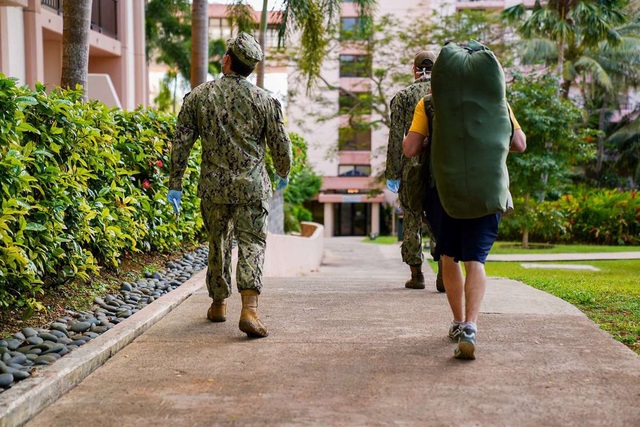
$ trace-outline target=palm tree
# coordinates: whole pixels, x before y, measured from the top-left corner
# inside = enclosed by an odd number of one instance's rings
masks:
[[[283,0],[282,8],[281,23],[279,30],[279,45],[284,45],[289,32],[301,31],[301,43],[297,60],[298,66],[307,80],[308,89],[312,88],[320,74],[321,66],[326,54],[326,48],[332,33],[340,23],[342,0]],[[258,40],[266,53],[266,36],[268,9],[267,0],[263,0]],[[376,0],[354,0],[354,4],[359,8],[360,16],[365,17],[371,16]],[[239,8],[250,8],[243,0],[235,0],[230,7],[230,16]],[[258,81],[263,83],[264,67],[258,69]],[[367,22],[364,18],[361,22]]]
[[[191,27],[190,22],[191,7],[188,0],[148,0],[145,6],[145,28],[147,64],[153,59],[159,62],[165,63],[171,67],[177,67],[182,75],[188,80],[190,75],[189,53],[190,49]]]
[[[191,57],[191,73],[190,77],[191,87],[193,88],[206,81],[209,61],[208,56],[209,51],[208,44],[208,4],[207,0],[192,0],[192,34]]]
[[[593,126],[602,131],[598,138],[595,174],[600,177],[603,165],[608,112],[615,107],[621,94],[626,94],[628,88],[638,84],[640,72],[640,14],[632,5],[620,0],[554,0],[543,6],[537,1],[532,14],[518,30],[525,37],[522,59],[525,64],[544,63],[548,65],[555,64],[557,74],[562,77],[562,95],[568,99],[570,87],[579,80],[585,106],[596,106],[597,124]],[[503,14],[508,20],[516,20],[523,16],[524,8],[520,5],[506,9]]]
[[[640,183],[640,106],[632,112],[626,115],[617,125],[607,139],[607,142],[616,147],[617,156],[615,165],[618,173],[628,179],[630,188],[637,188],[638,183]]]
[[[570,87],[577,77],[576,62],[585,50],[596,48],[602,43],[606,43],[610,46],[616,46],[621,43],[621,36],[616,28],[629,20],[623,10],[626,0],[551,0],[543,6],[540,0],[536,0],[532,14],[524,20],[518,31],[525,39],[523,61],[529,63],[543,61],[548,64],[555,61],[555,73],[563,78],[562,88],[564,97],[568,99]],[[512,22],[523,20],[526,11],[522,3],[503,10],[503,17]]]
[[[62,64],[61,87],[75,89],[76,85],[82,86],[84,90],[83,101],[87,99],[86,89],[87,87],[89,55],[89,36],[91,20],[91,12],[92,0],[66,0],[63,4],[63,41]]]

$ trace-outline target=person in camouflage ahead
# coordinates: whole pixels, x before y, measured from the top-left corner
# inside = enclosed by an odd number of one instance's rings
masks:
[[[405,284],[406,288],[419,289],[425,289],[425,284],[422,266],[424,259],[422,248],[422,227],[424,223],[422,210],[422,200],[416,188],[412,188],[411,182],[420,179],[420,167],[417,157],[409,158],[403,155],[402,148],[402,142],[411,125],[416,104],[425,96],[430,93],[430,73],[437,56],[431,51],[420,51],[415,55],[413,69],[415,79],[414,83],[398,92],[392,99],[390,104],[391,114],[391,122],[388,143],[385,174],[389,190],[398,194],[400,205],[404,214],[401,253],[403,261],[410,266],[411,277]],[[438,285],[442,280],[440,269],[438,269],[437,289],[444,292],[444,287]]]
[[[262,50],[253,36],[242,32],[236,38],[228,41],[228,49],[222,60],[223,77],[215,81],[205,82],[186,95],[178,119],[172,149],[168,199],[178,213],[182,186],[182,180],[193,144],[199,136],[202,144],[201,168],[197,194],[201,199],[201,211],[209,240],[208,268],[206,282],[209,294],[213,301],[206,316],[213,322],[226,322],[226,300],[231,294],[231,263],[232,235],[238,241],[238,259],[236,277],[237,287],[241,295],[242,305],[239,328],[250,337],[266,337],[268,330],[257,314],[258,296],[262,291],[263,268],[267,234],[268,198],[272,196],[272,186],[265,165],[266,148],[269,147],[277,175],[277,188],[285,188],[292,161],[291,142],[285,130],[280,104],[265,91],[245,79],[263,58]]]

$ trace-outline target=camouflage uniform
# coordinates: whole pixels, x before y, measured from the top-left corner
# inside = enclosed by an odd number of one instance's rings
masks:
[[[397,93],[391,101],[391,122],[386,163],[386,178],[392,180],[400,180],[400,186],[398,194],[401,207],[404,213],[403,228],[403,239],[401,249],[402,260],[409,265],[423,264],[422,240],[421,233],[423,221],[421,204],[415,202],[416,198],[410,198],[411,189],[406,184],[408,176],[419,173],[418,157],[407,158],[402,151],[402,143],[405,136],[408,132],[412,122],[415,107],[420,100],[430,92],[430,81],[422,76],[411,85]]]
[[[217,80],[201,84],[186,96],[179,116],[173,143],[169,188],[180,190],[190,151],[196,139],[200,137],[202,144],[202,154],[198,193],[201,200],[201,211],[209,239],[208,271],[206,281],[209,294],[214,300],[225,300],[231,293],[231,252],[233,235],[238,243],[237,287],[239,291],[252,290],[261,291],[264,254],[266,243],[268,207],[267,201],[272,195],[272,186],[265,165],[266,148],[268,144],[277,174],[284,178],[288,176],[292,163],[291,143],[284,127],[280,103],[265,91],[249,82],[246,78],[236,74],[228,74]],[[262,52],[254,39],[245,38],[242,32],[238,38],[230,42],[230,48],[243,63],[253,66],[262,59]]]

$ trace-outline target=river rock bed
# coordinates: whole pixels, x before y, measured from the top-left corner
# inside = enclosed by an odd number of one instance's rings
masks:
[[[8,338],[0,340],[0,393],[9,388],[17,382],[31,376],[33,369],[52,363],[107,331],[126,319],[158,298],[175,289],[194,275],[207,266],[208,247],[204,246],[184,255],[179,259],[167,262],[164,269],[151,273],[147,273],[134,283],[130,282],[122,282],[119,293],[96,298],[91,311],[67,311],[65,316],[55,320],[46,328],[24,328],[19,332]]]

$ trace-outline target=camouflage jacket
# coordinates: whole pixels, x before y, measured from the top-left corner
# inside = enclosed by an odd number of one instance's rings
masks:
[[[189,155],[195,141],[200,137],[202,145],[202,154],[198,192],[199,198],[207,198],[216,203],[243,203],[268,199],[272,194],[272,187],[265,165],[266,148],[268,144],[277,174],[285,178],[290,171],[292,159],[290,140],[284,127],[280,103],[265,91],[238,75],[227,75],[217,80],[201,84],[186,96],[179,115],[173,140],[169,188],[180,190],[182,186],[182,178],[187,167]]]
[[[430,92],[430,80],[422,78],[416,80],[413,84],[399,91],[392,99],[390,104],[391,114],[391,123],[389,133],[386,163],[386,167],[385,178],[392,180],[401,180],[403,177],[403,171],[407,165],[412,165],[417,161],[417,157],[410,159],[403,155],[402,144],[404,138],[410,129],[416,105],[420,100]]]

